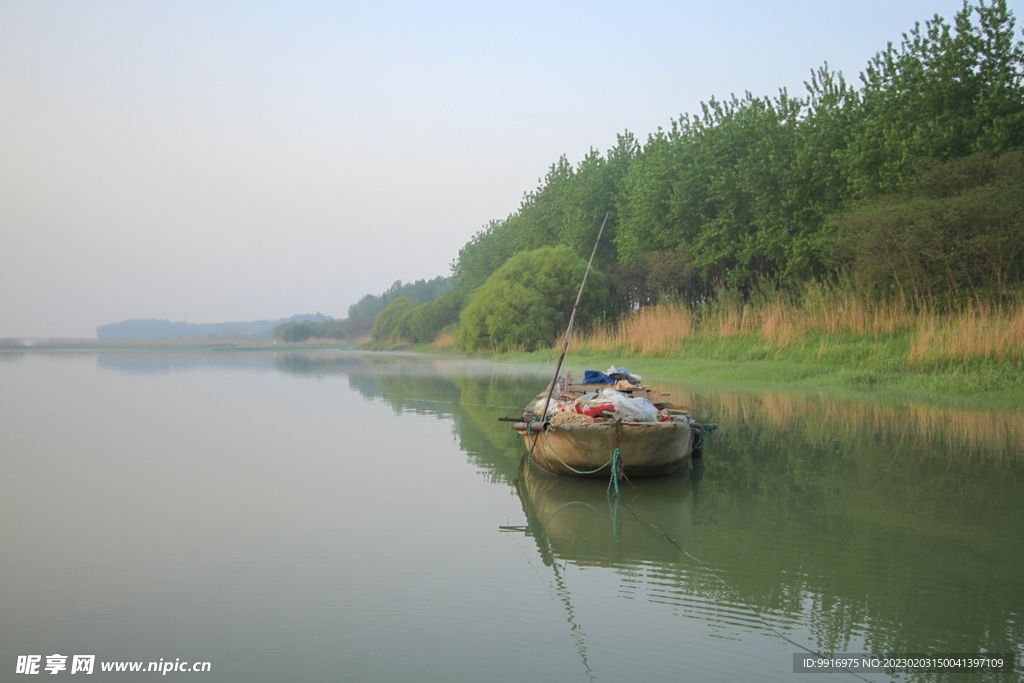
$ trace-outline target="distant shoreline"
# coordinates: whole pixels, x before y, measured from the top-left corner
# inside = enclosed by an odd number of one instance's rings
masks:
[[[284,342],[280,340],[221,339],[171,340],[112,340],[64,339],[36,340],[26,343],[18,339],[0,340],[0,352],[15,352],[81,350],[129,350],[136,349],[155,350],[166,349],[170,350],[217,349],[244,350],[265,350],[319,348],[355,349],[354,345],[341,344],[336,340],[314,339],[304,342]]]

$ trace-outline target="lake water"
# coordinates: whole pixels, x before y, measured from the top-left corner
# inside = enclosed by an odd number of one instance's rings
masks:
[[[724,393],[687,385],[661,385],[677,404],[696,406],[696,420],[721,424],[700,472],[622,484],[622,501],[607,498],[607,482],[549,477],[523,463],[523,443],[499,416],[512,415],[547,383],[552,370],[410,356],[309,352],[0,352],[0,680],[14,680],[19,656],[39,655],[42,676],[50,655],[64,655],[69,677],[74,655],[95,655],[93,681],[148,680],[157,674],[103,673],[101,664],[113,662],[210,662],[209,673],[168,672],[168,680],[245,681],[652,681],[1020,680],[1024,666],[1024,411],[978,411],[784,393]],[[1014,672],[793,674],[794,654],[825,653],[1014,653]]]

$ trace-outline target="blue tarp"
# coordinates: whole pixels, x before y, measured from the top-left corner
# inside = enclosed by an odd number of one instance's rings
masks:
[[[583,384],[613,384],[616,382],[603,372],[592,370],[585,370],[584,379]]]

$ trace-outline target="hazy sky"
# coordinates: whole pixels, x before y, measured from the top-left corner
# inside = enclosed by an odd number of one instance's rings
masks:
[[[709,98],[736,94],[775,95],[782,86],[800,95],[811,70],[826,62],[854,83],[870,57],[915,24],[938,13],[950,20],[961,0],[852,0],[848,2],[514,2],[68,2],[0,0],[0,336],[95,336],[95,326],[134,317],[208,322],[271,319],[317,311],[340,318],[365,293],[379,294],[392,283],[447,275],[460,247],[490,220],[506,217],[562,153],[575,165],[592,146],[604,153],[626,129],[641,139]],[[1019,20],[1023,0],[1009,2]]]

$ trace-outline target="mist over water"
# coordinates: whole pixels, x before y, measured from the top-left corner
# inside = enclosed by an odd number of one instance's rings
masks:
[[[164,352],[0,353],[0,442],[4,474],[0,482],[0,670],[12,675],[18,655],[96,654],[95,680],[128,680],[125,674],[99,672],[102,661],[211,661],[210,681],[343,680],[380,681],[792,680],[793,653],[818,652],[1014,652],[1024,660],[1024,544],[1024,412],[968,410],[785,393],[724,393],[690,385],[659,385],[677,404],[697,406],[696,420],[720,423],[719,435],[705,450],[703,473],[624,483],[622,501],[609,500],[606,482],[551,477],[527,465],[521,440],[499,416],[512,415],[547,383],[549,370],[404,355],[335,352]],[[961,680],[962,673],[903,675],[902,680]],[[982,675],[977,680],[1018,680],[1023,668],[1013,673]],[[801,674],[801,680],[837,680],[822,674]]]

